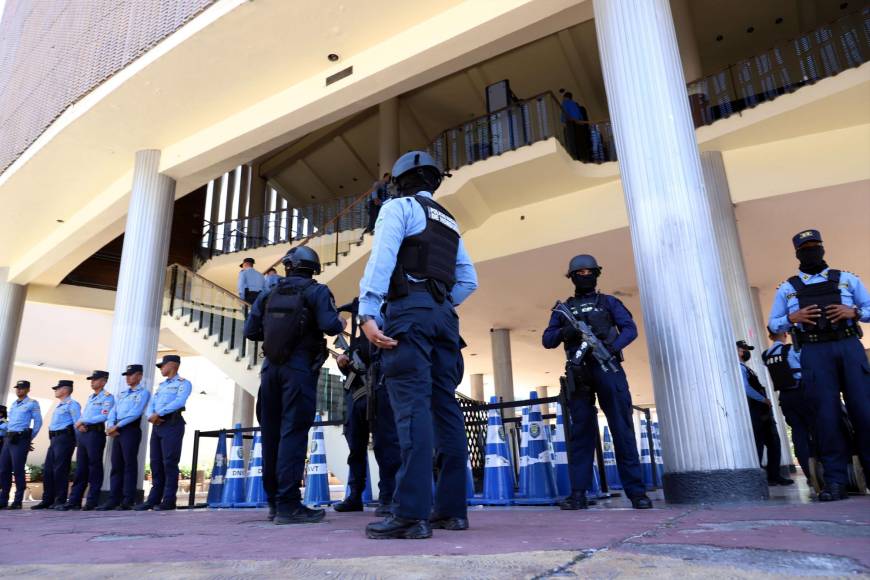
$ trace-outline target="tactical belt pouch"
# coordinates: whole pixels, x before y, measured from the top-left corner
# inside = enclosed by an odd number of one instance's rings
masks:
[[[386,300],[391,301],[408,296],[410,289],[409,287],[410,283],[405,274],[405,269],[401,266],[397,266],[394,270],[391,276]]]
[[[99,432],[105,432],[105,423],[101,422],[100,423],[88,424],[84,424],[86,432],[90,432],[94,431]]]
[[[863,330],[859,325],[855,324],[854,326],[848,326],[837,330],[826,332],[818,332],[806,331],[795,328],[792,334],[799,344],[830,342],[853,337],[863,338]]]
[[[576,365],[571,363],[567,363],[565,369],[565,385],[567,388],[567,396],[570,398],[591,392],[591,388],[588,379],[588,368],[584,365]]]
[[[74,429],[72,425],[68,427],[60,430],[53,431],[49,431],[49,439],[53,439],[58,436],[66,434],[74,435]]]

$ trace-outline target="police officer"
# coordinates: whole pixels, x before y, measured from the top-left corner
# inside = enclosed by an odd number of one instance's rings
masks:
[[[238,292],[241,299],[251,304],[255,301],[259,294],[264,290],[265,282],[264,276],[254,269],[255,260],[249,257],[244,259],[240,266],[241,269],[238,276]]]
[[[477,287],[477,275],[462,241],[458,225],[450,213],[431,198],[442,181],[443,173],[429,154],[414,150],[398,158],[391,173],[399,197],[384,203],[376,224],[373,248],[360,285],[359,323],[372,346],[381,349],[383,370],[397,425],[402,463],[397,476],[393,516],[367,526],[368,538],[429,538],[433,528],[459,530],[469,528],[465,496],[467,448],[463,417],[454,394],[461,379],[459,321],[455,310]],[[439,475],[433,504],[431,481],[433,450],[437,457]],[[386,306],[382,324],[379,316],[383,302]]]
[[[333,336],[343,331],[346,323],[338,314],[329,288],[316,282],[312,277],[322,270],[317,252],[307,247],[292,248],[282,260],[288,274],[270,292],[261,294],[252,307],[244,329],[246,338],[263,342],[264,359],[257,403],[257,412],[262,431],[263,481],[270,509],[269,518],[279,525],[321,522],[325,514],[324,510],[309,509],[301,503],[299,484],[303,476],[309,430],[315,418],[317,381],[319,372],[328,355],[324,333]]]
[[[791,436],[795,454],[805,476],[809,479],[810,475],[809,461],[814,420],[813,413],[801,381],[801,370],[798,352],[788,342],[788,334],[784,332],[777,333],[768,328],[768,335],[773,344],[762,353],[762,359],[771,378],[774,388],[778,393],[779,403],[786,422],[791,429]]]
[[[43,495],[42,500],[30,508],[34,510],[53,508],[62,506],[66,503],[69,486],[69,477],[71,460],[76,446],[75,430],[74,426],[81,416],[81,408],[78,402],[71,398],[74,383],[70,380],[60,380],[57,385],[52,387],[58,402],[53,412],[49,427],[49,434],[50,442],[44,465]]]
[[[192,390],[191,382],[177,375],[181,360],[178,355],[166,355],[161,362],[156,365],[164,378],[149,401],[145,415],[153,426],[150,441],[150,462],[152,473],[152,487],[148,497],[145,501],[133,508],[138,511],[153,509],[157,511],[175,510],[179,473],[179,464],[185,427],[185,422],[182,416],[186,402]]]
[[[4,445],[0,458],[0,509],[21,509],[25,485],[25,466],[28,453],[33,450],[32,442],[37,435],[42,425],[42,419],[38,403],[34,400],[29,398],[30,382],[26,380],[19,380],[15,386],[17,400],[13,402],[9,410],[9,417]],[[16,491],[12,504],[8,504],[13,474],[15,479]]]
[[[818,449],[824,469],[825,486],[818,496],[819,501],[833,501],[847,498],[847,466],[850,456],[849,444],[842,426],[840,393],[842,392],[849,418],[855,429],[860,459],[865,468],[870,465],[870,367],[860,339],[862,333],[858,322],[870,322],[870,294],[856,275],[829,267],[825,261],[821,233],[811,228],[798,233],[792,239],[800,270],[777,289],[768,325],[775,332],[791,331],[800,354],[802,380],[810,404],[816,415],[816,432]]]
[[[344,430],[349,449],[348,461],[349,471],[348,479],[349,495],[333,507],[337,512],[363,511],[362,495],[366,487],[369,437],[371,433],[374,452],[379,470],[379,506],[376,510],[376,516],[385,517],[390,514],[395,488],[395,476],[401,463],[399,446],[394,417],[381,370],[380,350],[374,349],[363,334],[357,335],[356,323],[352,323],[350,350],[338,357],[337,362],[340,370],[346,375],[345,390],[345,400],[346,416]],[[355,318],[358,313],[358,299],[340,308],[339,312],[347,311]]]
[[[264,291],[269,291],[277,285],[281,278],[278,274],[276,268],[270,268],[265,272],[264,283]]]
[[[104,472],[103,465],[103,457],[106,439],[105,427],[109,414],[114,406],[114,396],[104,388],[110,375],[107,371],[95,370],[88,379],[94,392],[90,395],[79,420],[74,425],[78,432],[77,457],[76,469],[72,488],[68,502],[55,508],[60,511],[76,510],[81,509],[85,511],[93,510],[97,505]],[[85,490],[89,485],[88,494],[84,507],[81,505]]]
[[[110,410],[106,424],[106,435],[114,439],[111,453],[110,492],[108,501],[96,508],[97,511],[122,510],[131,510],[135,501],[138,475],[138,454],[142,436],[140,420],[151,395],[141,383],[143,375],[143,366],[139,364],[132,364],[127,366],[123,374],[128,387],[120,392],[116,398],[115,406]]]
[[[569,394],[568,404],[572,425],[569,464],[572,493],[559,505],[562,510],[587,509],[586,491],[592,486],[592,465],[598,426],[595,397],[606,416],[613,438],[618,471],[625,492],[635,509],[650,509],[653,502],[646,496],[637,449],[632,412],[632,402],[625,373],[621,366],[621,351],[637,337],[637,329],[631,314],[618,298],[596,291],[597,282],[602,270],[592,255],[578,255],[570,260],[567,276],[574,284],[575,294],[564,302],[572,318],[586,323],[594,337],[581,335],[567,315],[554,311],[542,338],[543,347],[551,349],[563,344],[569,360]],[[591,339],[599,341],[601,361],[585,349]]]
[[[780,441],[774,417],[771,409],[772,403],[766,396],[765,390],[755,372],[745,364],[751,357],[751,352],[755,348],[743,340],[739,340],[736,344],[738,357],[742,374],[759,461],[761,465],[765,446],[767,450],[767,473],[768,485],[772,486],[781,485],[793,485],[793,480],[783,477],[780,470],[781,448]]]
[[[8,420],[7,407],[4,405],[0,405],[0,456],[2,456],[2,451],[3,445],[8,428]]]

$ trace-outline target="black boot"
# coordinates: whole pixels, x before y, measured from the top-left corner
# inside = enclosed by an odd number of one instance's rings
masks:
[[[277,511],[276,513],[276,508],[275,504],[270,503],[268,506],[268,510],[267,519],[269,522],[274,521]]]
[[[31,510],[39,510],[48,509],[52,508],[54,502],[47,502],[43,500],[39,503],[30,507]]]
[[[432,529],[441,529],[453,531],[458,531],[467,530],[469,527],[469,522],[467,517],[442,517],[434,514],[429,517],[429,522]]]
[[[381,521],[368,524],[366,528],[366,536],[371,539],[424,539],[432,537],[432,529],[428,520],[407,519],[396,516],[389,516]]]
[[[379,504],[374,513],[374,516],[384,518],[392,515],[392,502],[388,502],[384,503],[383,502]]]
[[[845,485],[834,483],[828,483],[818,496],[818,501],[825,502],[835,501],[848,499],[848,493]]]
[[[95,508],[96,511],[111,511],[115,510],[118,506],[119,504],[112,502],[107,502]]]
[[[55,506],[54,508],[56,511],[60,511],[81,510],[81,504],[76,502],[67,502],[67,503]]]
[[[287,513],[278,510],[274,519],[274,525],[306,524],[321,522],[325,516],[325,510],[321,509],[311,509],[302,505]]]
[[[337,512],[358,512],[363,511],[364,507],[359,495],[351,494],[341,502],[334,504],[333,509]]]
[[[569,511],[585,509],[588,509],[588,501],[584,492],[574,491],[559,504],[560,509]]]
[[[146,511],[154,509],[155,505],[151,503],[146,501],[146,502],[141,503],[134,506],[133,509],[135,511]]]
[[[21,510],[22,508],[22,502],[20,501],[14,501],[13,503],[9,505],[7,509],[12,510]]]
[[[634,509],[652,509],[653,505],[652,501],[644,494],[630,498],[631,504]]]

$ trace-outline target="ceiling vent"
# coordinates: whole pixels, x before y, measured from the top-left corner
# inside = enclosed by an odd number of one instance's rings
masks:
[[[354,67],[350,66],[326,78],[326,86],[330,85],[353,74],[353,68]]]

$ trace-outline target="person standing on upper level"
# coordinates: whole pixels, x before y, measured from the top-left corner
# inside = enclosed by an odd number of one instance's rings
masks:
[[[108,501],[95,509],[98,511],[119,510],[131,510],[135,501],[138,476],[138,454],[142,436],[141,419],[144,410],[150,398],[150,394],[141,383],[144,369],[141,364],[127,365],[124,374],[128,387],[117,394],[115,406],[110,410],[107,420],[106,435],[114,439],[111,454],[110,491]]]
[[[461,340],[456,309],[477,287],[477,274],[463,243],[457,222],[446,209],[433,200],[433,193],[440,185],[444,175],[433,158],[424,151],[412,151],[398,158],[391,172],[399,197],[384,204],[377,221],[372,249],[360,286],[358,323],[372,346],[382,351],[382,369],[395,417],[401,452],[401,466],[397,474],[393,515],[366,527],[367,537],[374,539],[414,539],[431,537],[433,528],[462,531],[469,528],[465,495],[467,447],[463,416],[454,395],[461,378]],[[433,502],[432,485],[433,454],[437,456],[439,475]]]
[[[29,452],[33,450],[32,442],[37,435],[42,425],[42,419],[38,403],[28,397],[31,385],[28,380],[19,380],[14,387],[17,398],[10,406],[5,440],[0,459],[0,509],[21,509],[24,491],[26,486],[25,471],[26,459]],[[16,491],[12,504],[8,504],[13,474],[15,479]]]
[[[264,291],[268,292],[268,291],[277,286],[281,278],[278,274],[275,268],[270,268],[265,272],[264,283]]]
[[[847,413],[856,432],[859,457],[865,469],[870,468],[870,365],[860,339],[862,332],[858,322],[870,322],[870,294],[857,275],[829,267],[824,258],[825,253],[820,231],[813,229],[798,232],[792,240],[799,266],[798,273],[781,284],[777,290],[768,323],[772,332],[792,331],[795,347],[799,350],[803,384],[810,404],[815,412],[818,449],[824,469],[825,486],[818,496],[819,501],[833,501],[847,499],[847,464],[850,458],[849,442],[842,426],[841,392],[846,404]]]
[[[152,425],[152,431],[150,441],[150,462],[152,473],[152,488],[146,501],[133,508],[138,511],[152,509],[159,511],[175,510],[179,475],[179,464],[185,427],[185,422],[182,415],[186,402],[192,391],[191,382],[177,375],[181,360],[178,355],[166,355],[157,366],[165,380],[160,384],[150,400],[145,414]]]
[[[238,276],[238,293],[240,298],[249,304],[253,304],[257,297],[265,289],[265,280],[263,275],[254,269],[255,262],[254,258],[246,257],[240,265],[241,269]]]

